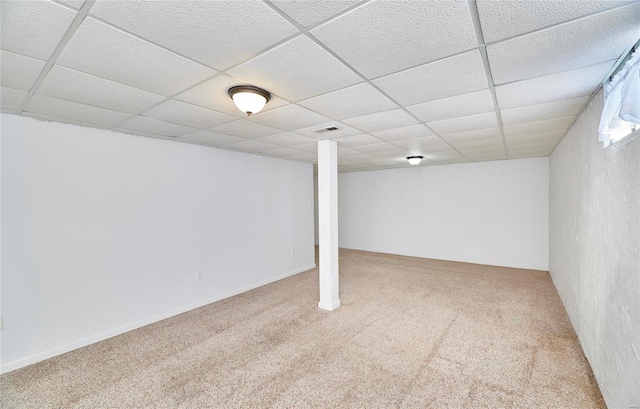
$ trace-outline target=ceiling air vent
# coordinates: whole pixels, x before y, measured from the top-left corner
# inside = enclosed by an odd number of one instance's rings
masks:
[[[315,130],[312,132],[318,133],[322,133],[334,131],[341,129],[335,126],[331,126],[329,127],[323,128]]]

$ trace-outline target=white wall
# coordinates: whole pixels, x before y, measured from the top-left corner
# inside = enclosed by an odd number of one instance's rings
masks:
[[[528,159],[349,173],[341,174],[339,180],[339,204],[340,247],[421,257],[542,270],[548,270],[548,158]]]
[[[313,165],[203,147],[3,114],[1,118],[2,215],[2,311],[5,323],[2,339],[2,371],[7,371],[228,296],[314,267],[313,202]],[[202,280],[196,280],[196,270],[203,272]]]
[[[602,91],[584,112],[550,157],[550,273],[573,325],[609,408],[630,408],[640,406],[640,138],[618,147],[603,148],[597,141],[598,125],[603,106]]]
[[[314,241],[315,245],[319,245],[319,226],[318,203],[318,175],[314,174],[313,180],[314,180],[313,184],[314,196]]]

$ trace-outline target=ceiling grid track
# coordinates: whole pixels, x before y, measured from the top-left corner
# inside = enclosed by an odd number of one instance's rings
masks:
[[[488,86],[493,100],[495,111],[503,144],[505,156],[508,161],[509,157],[509,154],[503,127],[503,122],[497,98],[486,47],[480,23],[476,0],[468,0],[468,4],[478,43],[478,47],[481,54],[486,73]]]
[[[115,29],[126,33],[136,38],[154,45],[169,52],[176,54],[188,60],[218,72],[174,94],[143,110],[138,112],[110,127],[107,129],[114,129],[119,127],[119,125],[144,113],[168,101],[217,77],[223,75],[227,75],[232,78],[237,79],[232,75],[227,72],[258,57],[304,34],[301,30],[265,48],[245,59],[241,61],[221,69],[216,68],[202,63],[161,45],[133,33],[104,20],[92,15],[91,18],[96,20]],[[313,25],[312,27],[320,26],[326,22],[334,19],[370,1],[366,0],[343,10],[327,19]],[[202,131],[199,129],[194,132],[179,136],[169,138],[178,138]],[[279,98],[287,102],[292,102],[275,94]],[[237,118],[236,120],[242,120],[242,118]],[[267,3],[271,8],[271,3]]]
[[[472,162],[469,158],[431,129],[427,124],[423,122],[376,85],[369,79],[363,75],[322,43],[306,29],[274,5],[269,0],[262,0],[269,6],[292,24],[317,45],[349,69],[366,83],[382,94],[387,98],[397,105],[397,107],[412,117],[434,134],[434,135],[439,137],[442,141],[467,160],[467,161]],[[416,153],[397,145],[392,142],[384,140],[372,135],[375,138],[379,139],[381,142],[388,143],[404,151],[414,154]],[[355,5],[359,7],[367,2],[363,2]],[[429,160],[430,162],[437,163],[437,161]],[[322,23],[317,25],[319,26],[327,22]],[[333,17],[329,20],[332,20],[336,17]],[[354,127],[353,128],[360,130],[359,128]],[[361,130],[361,131],[367,134],[368,133]],[[353,7],[354,9],[358,7]]]
[[[144,136],[313,163],[318,137],[334,138],[340,145],[339,159],[346,171],[405,167],[405,156],[424,155],[426,165],[548,156],[565,137],[617,67],[632,37],[639,36],[640,1],[585,3],[582,8],[542,3],[509,6],[470,0],[451,6],[351,0],[340,5],[292,3],[282,0],[266,0],[219,8],[164,5],[105,5],[93,0],[73,2],[50,0],[56,7],[17,6],[21,2],[3,4],[3,52],[3,112]],[[237,113],[227,97],[227,89],[237,84],[254,84],[273,91],[274,100],[261,114],[248,118]],[[315,128],[334,125],[342,129],[330,134],[313,134]],[[239,36],[233,30],[251,26]]]
[[[221,70],[217,70],[211,67],[205,66],[218,72],[172,95],[168,96],[163,100],[138,112],[130,117],[125,119],[112,127],[113,128],[117,128],[120,124],[138,116],[176,97],[177,96],[195,88],[221,75],[227,75],[233,78],[234,77],[226,72],[251,60],[288,42],[302,35],[301,33],[296,33],[291,35],[254,55],[238,63],[231,65]],[[143,38],[136,36],[142,40],[147,41]],[[278,97],[286,101],[291,102],[281,97]],[[186,136],[190,134],[180,135],[182,136]],[[236,119],[240,121],[240,118]],[[197,63],[203,65],[205,64]],[[170,51],[172,50],[166,49]],[[194,132],[198,132],[199,130]]]
[[[91,8],[94,4],[96,0],[87,0],[78,11],[76,16],[69,27],[65,34],[52,54],[49,58],[35,82],[32,86],[22,103],[18,109],[16,114],[21,115],[23,111],[50,70],[64,49],[78,29],[87,16]]]

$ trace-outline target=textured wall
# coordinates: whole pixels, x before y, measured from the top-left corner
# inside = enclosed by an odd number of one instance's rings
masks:
[[[553,153],[550,160],[550,273],[575,329],[609,408],[630,408],[640,404],[640,138],[621,146],[604,149],[597,141],[598,124],[603,105],[603,97],[601,92],[590,105]]]
[[[339,247],[429,258],[543,270],[548,270],[548,158],[526,159],[347,173],[339,174]]]
[[[313,169],[308,164],[112,132],[2,114],[2,261],[2,310],[6,328],[0,333],[2,344],[1,368],[6,371],[52,356],[313,267]]]

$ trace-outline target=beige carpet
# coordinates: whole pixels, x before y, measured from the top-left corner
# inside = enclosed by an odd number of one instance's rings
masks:
[[[340,249],[341,307],[333,312],[318,310],[318,272],[312,270],[240,295],[16,371],[0,377],[0,408],[299,408],[310,407],[383,408],[602,408],[606,407],[548,273],[351,251]]]

